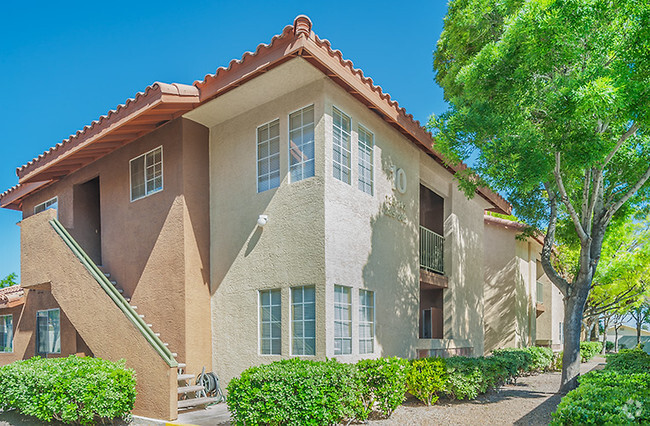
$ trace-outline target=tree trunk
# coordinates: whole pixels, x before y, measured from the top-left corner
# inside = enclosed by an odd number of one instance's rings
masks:
[[[577,388],[577,380],[580,374],[580,365],[581,361],[580,352],[580,346],[581,328],[584,308],[588,294],[588,292],[577,292],[565,300],[565,317],[564,328],[563,365],[560,392],[565,393]],[[581,288],[577,285],[576,288]]]
[[[618,333],[619,327],[615,325],[614,330],[615,328],[615,333],[614,350],[617,354],[619,350],[618,341]]]
[[[640,337],[641,335],[641,330],[642,322],[639,320],[637,320],[636,327],[636,333],[637,341],[637,345],[639,345],[641,341]]]
[[[606,351],[607,335],[607,331],[609,323],[609,318],[604,318],[603,321],[603,338],[602,342],[603,346],[601,352],[602,355],[605,355]]]

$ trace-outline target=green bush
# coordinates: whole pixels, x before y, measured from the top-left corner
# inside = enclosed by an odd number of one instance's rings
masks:
[[[549,348],[539,347],[531,347],[527,348],[510,348],[494,350],[493,353],[494,356],[506,358],[512,360],[511,370],[516,366],[518,374],[525,373],[541,372],[549,370],[552,365],[554,357],[553,351]]]
[[[294,358],[246,369],[238,378],[231,380],[228,386],[228,407],[235,424],[268,424],[315,425],[341,423],[352,421],[364,421],[369,413],[363,403],[364,397],[361,376],[355,365],[340,363],[335,360],[321,361],[311,361]]]
[[[376,404],[381,414],[389,418],[392,413],[405,399],[406,387],[406,378],[411,366],[408,361],[404,359],[394,357],[392,358],[385,358],[362,360],[356,364],[359,372],[362,385],[364,389],[363,393],[365,406],[370,412]]]
[[[438,400],[440,392],[444,391],[446,385],[447,379],[445,364],[445,360],[441,358],[423,358],[411,361],[411,368],[407,375],[407,388],[410,393],[425,404],[430,405]]]
[[[561,425],[606,424],[612,425],[627,424],[650,424],[650,374],[621,374],[614,371],[590,372],[580,378],[580,385],[563,398],[553,416],[552,425]]]
[[[587,342],[580,342],[580,348],[581,362],[586,362],[590,360],[602,351],[602,343],[595,341],[589,341]]]
[[[632,349],[630,350],[621,350],[619,353],[607,355],[607,363],[605,367],[605,370],[618,372],[623,374],[640,373],[650,373],[650,355],[639,349]]]
[[[614,342],[608,341],[606,341],[606,351],[609,352],[613,350],[614,348]]]
[[[42,359],[38,357],[22,361],[18,361],[0,368],[0,410],[16,409],[24,415],[33,416],[41,420],[49,422],[55,419],[67,423],[91,424],[128,416],[132,409],[135,401],[135,378],[133,370],[125,369],[123,361],[116,363],[96,358],[70,356],[66,358]]]

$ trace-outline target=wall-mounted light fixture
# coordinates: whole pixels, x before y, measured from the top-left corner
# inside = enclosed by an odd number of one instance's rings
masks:
[[[268,220],[268,215],[259,215],[257,220],[257,224],[259,227],[263,227],[267,224]]]

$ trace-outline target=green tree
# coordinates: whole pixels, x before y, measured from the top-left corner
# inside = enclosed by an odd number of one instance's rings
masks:
[[[641,304],[630,311],[630,315],[635,322],[636,328],[637,345],[641,343],[641,331],[644,324],[650,323],[650,302],[646,300]]]
[[[14,273],[10,273],[10,274],[5,277],[5,278],[0,280],[0,288],[9,287],[17,284],[16,280],[18,276]]]
[[[450,109],[440,117],[432,117],[429,123],[436,136],[436,146],[451,162],[472,159],[478,175],[465,171],[457,178],[469,195],[479,185],[488,184],[506,194],[518,216],[532,225],[546,230],[542,252],[542,264],[546,274],[564,296],[565,311],[562,391],[576,387],[580,368],[579,343],[583,313],[601,255],[601,249],[610,221],[633,206],[643,203],[649,191],[650,140],[648,136],[650,89],[650,2],[638,0],[451,0],[434,56],[435,80],[443,87]],[[567,276],[558,273],[552,262],[551,252],[556,241],[558,224],[569,230],[564,237],[579,244],[575,270]]]

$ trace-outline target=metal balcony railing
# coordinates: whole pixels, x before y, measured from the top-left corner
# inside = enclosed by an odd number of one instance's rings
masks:
[[[444,261],[443,257],[444,249],[444,237],[420,225],[420,267],[435,273],[444,274]]]

